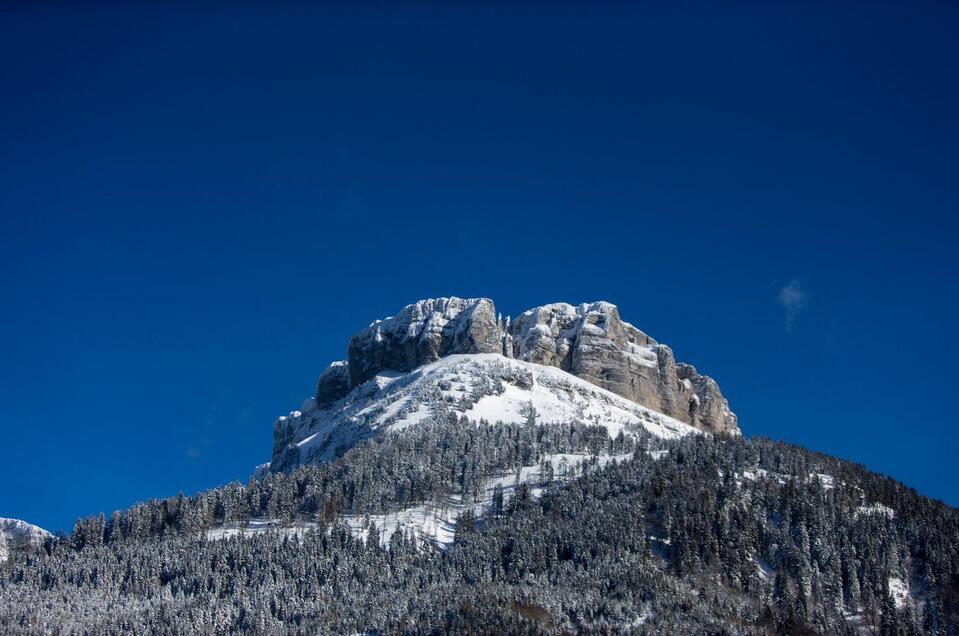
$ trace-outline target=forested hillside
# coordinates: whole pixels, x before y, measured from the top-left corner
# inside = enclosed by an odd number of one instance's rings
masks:
[[[148,502],[110,516],[80,520],[72,535],[51,539],[36,557],[20,559],[0,573],[0,630],[9,633],[229,633],[233,632],[384,633],[808,633],[959,634],[959,512],[853,464],[767,440],[695,435],[670,442],[644,436],[608,438],[603,427],[526,424],[473,424],[451,417],[448,421],[381,436],[355,447],[334,461],[186,497]],[[438,542],[401,525],[381,536],[379,525],[415,505],[436,514],[455,502],[463,503],[449,542]],[[548,460],[561,454],[585,460],[560,470]]]

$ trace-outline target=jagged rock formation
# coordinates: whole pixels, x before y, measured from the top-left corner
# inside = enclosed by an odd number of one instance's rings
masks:
[[[737,420],[714,379],[698,374],[693,366],[676,362],[671,349],[621,319],[617,307],[604,301],[575,306],[560,302],[527,310],[514,321],[499,319],[491,299],[438,298],[420,301],[404,308],[396,316],[375,322],[349,340],[348,359],[332,363],[318,380],[316,395],[317,407],[326,407],[384,370],[406,372],[454,353],[497,353],[538,364],[557,367],[605,389],[705,431],[717,433],[738,433]]]
[[[346,395],[351,389],[351,385],[348,365],[346,361],[334,361],[327,367],[318,380],[315,397],[318,404],[323,405],[329,404]]]
[[[26,554],[36,551],[51,534],[45,530],[36,526],[17,519],[0,518],[0,566],[13,559],[18,554]]]
[[[454,353],[491,353],[502,352],[502,337],[492,301],[485,299],[440,298],[420,301],[407,306],[396,316],[377,321],[351,338],[348,349],[348,367],[351,386],[356,386],[370,379],[379,371],[385,369],[404,372]]]
[[[575,307],[565,303],[557,303],[531,309],[520,315],[509,327],[513,357],[541,364],[558,367],[601,387],[705,431],[721,433],[738,432],[736,417],[730,410],[715,381],[708,377],[699,375],[691,365],[676,363],[671,349],[655,340],[629,323],[622,321],[616,306],[606,302],[596,302]]]

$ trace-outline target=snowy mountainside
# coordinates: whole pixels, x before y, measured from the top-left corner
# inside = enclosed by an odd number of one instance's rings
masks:
[[[500,506],[509,502],[521,485],[526,485],[526,496],[534,500],[541,496],[547,487],[574,479],[592,470],[602,469],[613,462],[629,461],[633,453],[591,455],[591,453],[558,453],[545,455],[539,463],[489,476],[477,497],[468,497],[455,493],[441,502],[430,501],[395,511],[376,514],[343,513],[341,520],[355,537],[366,541],[373,528],[378,533],[380,546],[387,547],[396,530],[422,544],[441,549],[449,548],[454,540],[457,521],[466,513],[471,513],[476,519],[488,514],[496,505],[497,496],[501,496]],[[209,529],[202,535],[209,540],[229,539],[235,537],[250,537],[270,532],[300,537],[305,533],[321,527],[316,521],[301,521],[290,524],[281,519],[255,519]],[[668,451],[646,451],[653,457],[661,456]]]
[[[300,410],[278,419],[274,427],[274,448],[270,469],[276,471],[287,470],[303,463],[316,463],[336,457],[357,443],[377,433],[402,430],[411,426],[426,425],[434,419],[463,416],[470,421],[520,423],[532,419],[541,424],[591,424],[605,427],[611,437],[637,434],[643,431],[659,438],[672,439],[698,431],[692,426],[634,402],[559,369],[493,354],[454,354],[406,373],[382,371],[341,399],[323,408],[318,408],[314,399],[308,399]]]
[[[17,554],[34,551],[40,547],[44,540],[52,536],[49,532],[39,527],[17,519],[5,518],[0,518],[0,564],[4,563]]]

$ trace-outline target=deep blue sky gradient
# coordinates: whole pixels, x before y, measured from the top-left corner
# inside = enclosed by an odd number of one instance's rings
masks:
[[[68,529],[77,516],[248,478],[255,465],[269,459],[273,418],[299,406],[328,360],[343,357],[351,333],[419,298],[442,295],[491,296],[505,314],[546,302],[606,299],[619,305],[623,316],[719,381],[748,435],[766,435],[858,461],[956,506],[959,502],[956,382],[957,269],[955,251],[959,204],[959,12],[958,4],[666,3],[668,8],[498,6],[494,8],[327,8],[133,9],[2,4],[0,13],[0,515]],[[794,290],[790,329],[780,293]]]

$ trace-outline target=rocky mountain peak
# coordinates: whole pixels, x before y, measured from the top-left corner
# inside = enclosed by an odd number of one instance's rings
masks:
[[[407,372],[453,354],[497,353],[508,357],[561,369],[595,385],[707,432],[738,434],[738,422],[714,379],[699,374],[693,366],[675,362],[672,350],[622,319],[615,304],[603,301],[580,304],[554,303],[528,309],[513,320],[498,316],[493,301],[487,298],[466,299],[447,297],[422,300],[406,306],[394,316],[375,321],[350,339],[346,359],[329,364],[317,383],[316,404],[319,409],[330,405],[383,371]]]

